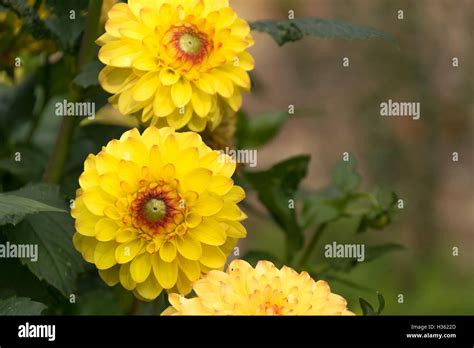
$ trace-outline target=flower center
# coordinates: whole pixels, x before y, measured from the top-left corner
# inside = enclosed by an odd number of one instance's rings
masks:
[[[187,54],[191,55],[195,55],[199,53],[201,51],[203,44],[200,38],[194,34],[192,33],[185,33],[180,37],[179,42],[179,48],[184,52]]]
[[[153,222],[155,222],[159,221],[165,216],[166,212],[166,205],[164,201],[159,199],[153,198],[152,198],[145,204],[144,209],[144,214],[147,219]]]
[[[184,221],[184,216],[185,210],[180,203],[181,198],[177,191],[177,183],[170,183],[161,182],[157,183],[152,183],[140,189],[133,197],[130,206],[130,220],[126,220],[125,223],[134,227],[143,233],[149,235],[167,235],[174,232],[179,225]]]
[[[165,48],[170,60],[169,64],[175,68],[189,69],[197,65],[201,64],[204,59],[209,55],[213,48],[213,44],[208,35],[199,31],[195,26],[188,24],[181,24],[170,27],[163,36],[162,43]]]

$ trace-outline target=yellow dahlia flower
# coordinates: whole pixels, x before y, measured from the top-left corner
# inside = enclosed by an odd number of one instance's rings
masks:
[[[211,129],[217,127],[221,121],[224,106],[230,106],[235,112],[241,107],[242,101],[241,91],[250,89],[250,79],[247,71],[252,70],[254,65],[253,57],[245,50],[253,44],[249,24],[237,16],[233,9],[229,7],[228,0],[129,0],[128,4],[122,3],[116,4],[109,13],[109,18],[105,26],[107,32],[96,41],[101,47],[98,57],[106,66],[99,75],[100,83],[105,90],[113,95],[109,100],[123,115],[138,115],[143,123],[160,126],[169,126],[180,129],[186,126],[193,131],[202,132],[207,126]]]
[[[203,278],[195,282],[193,288],[198,297],[187,299],[177,294],[170,294],[169,299],[171,305],[162,315],[355,315],[347,309],[347,303],[345,299],[331,292],[329,285],[324,281],[315,281],[305,272],[299,273],[285,266],[278,270],[270,261],[259,261],[255,269],[244,260],[235,260],[227,267],[227,272],[217,271],[211,271]]]
[[[172,129],[149,127],[142,135],[135,129],[124,133],[119,140],[113,140],[96,155],[89,155],[85,163],[72,213],[75,220],[76,233],[73,240],[75,246],[87,262],[94,263],[99,270],[99,274],[108,285],[113,286],[119,283],[128,290],[133,290],[136,296],[145,300],[153,300],[164,290],[186,294],[191,291],[191,284],[210,270],[223,268],[227,256],[234,247],[237,240],[246,236],[246,230],[240,222],[246,217],[236,204],[246,197],[243,189],[234,185],[231,177],[235,170],[235,164],[230,159],[205,145],[199,135],[193,132],[177,133]]]

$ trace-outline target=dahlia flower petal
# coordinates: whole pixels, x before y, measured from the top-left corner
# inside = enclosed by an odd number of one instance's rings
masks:
[[[199,260],[202,255],[202,250],[201,243],[192,237],[188,235],[184,237],[179,237],[177,240],[177,248],[180,254],[186,258],[190,260]]]
[[[204,192],[199,196],[199,200],[193,208],[193,212],[198,214],[202,216],[211,216],[216,214],[224,207],[224,202],[222,198],[216,194],[211,192]]]
[[[167,241],[165,242],[164,242],[159,251],[160,257],[166,262],[167,262],[171,263],[176,257],[177,253],[177,249],[176,245],[173,242]]]
[[[113,267],[116,263],[114,252],[116,247],[116,243],[114,242],[98,242],[94,254],[94,262],[98,269],[104,270]]]
[[[225,231],[219,223],[213,219],[209,218],[204,218],[200,224],[196,228],[189,230],[190,235],[197,240],[203,243],[214,246],[219,246],[225,243],[226,239],[226,235]]]
[[[136,257],[131,261],[130,266],[130,270],[131,276],[134,281],[138,283],[142,283],[147,279],[150,274],[151,270],[151,255],[147,252],[145,252],[140,255]]]
[[[186,258],[179,256],[178,259],[178,263],[180,267],[188,279],[192,282],[200,278],[201,274],[200,265],[198,261],[194,261],[186,259]]]
[[[172,85],[171,90],[171,97],[173,101],[175,106],[179,108],[186,106],[190,101],[192,97],[192,88],[190,82],[183,78],[182,77],[179,81]]]
[[[178,277],[178,263],[176,259],[169,263],[164,261],[159,257],[154,257],[152,261],[153,265],[153,271],[155,276],[159,283],[163,288],[168,289],[172,288],[176,284]]]
[[[159,296],[163,289],[153,274],[152,272],[145,282],[137,284],[136,286],[136,290],[140,296],[141,296],[145,299],[150,301],[155,299]]]
[[[211,268],[218,268],[223,267],[226,261],[226,256],[219,247],[202,244],[202,256],[200,260],[200,261],[203,265],[208,267]]]

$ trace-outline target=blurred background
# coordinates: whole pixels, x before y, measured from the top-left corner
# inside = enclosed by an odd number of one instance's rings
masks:
[[[326,40],[310,38],[279,48],[268,35],[253,32],[256,44],[251,50],[256,60],[255,78],[256,86],[251,95],[245,96],[245,109],[250,116],[266,112],[287,110],[289,105],[295,105],[295,114],[279,135],[258,153],[258,169],[262,170],[286,158],[303,153],[312,155],[309,174],[304,183],[305,188],[317,189],[328,184],[332,167],[346,151],[356,156],[364,188],[380,187],[396,191],[406,204],[396,220],[385,232],[371,231],[363,235],[348,234],[349,227],[342,224],[330,226],[313,261],[323,257],[323,245],[335,241],[373,244],[378,241],[396,241],[406,246],[406,250],[396,252],[351,271],[347,278],[383,293],[387,304],[383,314],[474,314],[474,156],[473,152],[474,138],[474,61],[473,57],[474,5],[470,0],[375,1],[371,0],[274,0],[243,1],[233,0],[232,4],[240,15],[247,20],[268,19],[287,19],[289,10],[295,11],[295,17],[315,16],[342,20],[355,24],[368,25],[393,34],[400,42],[400,50],[386,42],[374,40],[364,41]],[[250,234],[246,243],[264,250],[283,250],[283,237],[267,219],[251,215],[247,225]],[[380,117],[380,103],[389,100],[421,103],[421,120],[402,117],[386,118]],[[358,297],[363,297],[376,304],[375,293],[369,290],[355,289],[333,281],[330,287],[348,299],[350,308],[359,309]],[[343,57],[350,58],[350,67],[343,67]],[[452,152],[459,152],[459,162],[453,162]],[[453,67],[453,56],[459,59],[459,67]],[[459,248],[459,256],[453,256],[453,247]],[[403,20],[398,19],[399,10],[403,11]],[[399,303],[399,295],[403,295],[403,303]]]

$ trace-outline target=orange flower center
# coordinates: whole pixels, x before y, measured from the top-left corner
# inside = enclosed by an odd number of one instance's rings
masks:
[[[177,61],[182,64],[199,65],[210,53],[213,47],[212,40],[210,40],[206,34],[199,31],[195,26],[188,24],[179,24],[171,27],[164,36],[164,46],[171,54],[175,61]]]
[[[181,203],[182,201],[180,196],[172,185],[162,182],[158,183],[153,183],[140,189],[136,194],[132,201],[130,206],[131,212],[131,222],[134,227],[149,235],[166,234],[173,232],[184,219],[184,208]]]

